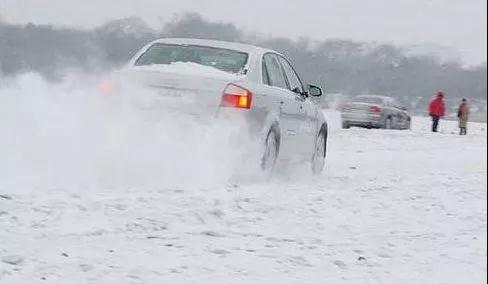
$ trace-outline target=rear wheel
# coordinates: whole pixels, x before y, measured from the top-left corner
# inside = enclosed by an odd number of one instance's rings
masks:
[[[276,133],[273,129],[271,130],[270,130],[267,136],[265,143],[265,147],[263,155],[261,159],[261,168],[264,173],[269,174],[272,172],[276,162],[278,154],[279,145],[278,138]]]
[[[349,123],[347,121],[343,121],[342,124],[342,128],[345,129],[349,129],[350,127]]]
[[[312,159],[312,171],[314,174],[318,174],[322,172],[324,168],[325,164],[326,149],[327,137],[327,130],[323,128],[322,129],[317,137],[315,145],[314,152]]]
[[[393,118],[389,117],[385,120],[384,129],[392,129],[392,119]]]

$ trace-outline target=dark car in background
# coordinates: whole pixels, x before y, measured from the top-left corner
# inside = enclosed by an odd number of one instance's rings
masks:
[[[411,117],[406,108],[397,103],[395,99],[387,96],[371,95],[359,95],[354,98],[343,106],[341,111],[342,127],[347,129],[352,126],[372,128],[391,129],[410,129],[411,125]]]

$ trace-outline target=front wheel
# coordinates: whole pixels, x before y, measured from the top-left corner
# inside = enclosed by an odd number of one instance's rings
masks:
[[[388,118],[385,120],[384,129],[392,129],[393,125],[392,120],[392,118]]]
[[[326,149],[327,139],[327,130],[323,128],[317,137],[316,141],[313,155],[312,160],[312,170],[313,174],[319,174],[323,171],[325,164]]]

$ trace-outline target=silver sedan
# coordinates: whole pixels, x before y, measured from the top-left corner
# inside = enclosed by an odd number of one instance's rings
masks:
[[[145,86],[154,90],[162,97],[167,98],[171,97],[171,105],[181,105],[185,111],[203,116],[218,114],[218,119],[226,119],[227,115],[239,116],[246,121],[251,135],[262,145],[259,163],[263,171],[270,172],[278,161],[298,158],[311,163],[312,172],[319,173],[324,167],[328,130],[327,123],[320,109],[310,98],[322,96],[322,89],[312,85],[305,86],[290,62],[286,57],[276,51],[245,44],[195,39],[159,39],[144,46],[130,61],[127,68],[119,72],[120,77],[126,78],[117,82],[100,85],[103,92],[110,92],[117,89],[114,85],[123,83],[127,78],[136,79]]]
[[[341,114],[343,128],[347,128],[354,126],[371,128],[394,129],[410,129],[411,123],[411,118],[406,108],[401,106],[391,97],[374,95],[361,95],[355,97],[348,103],[343,106]]]

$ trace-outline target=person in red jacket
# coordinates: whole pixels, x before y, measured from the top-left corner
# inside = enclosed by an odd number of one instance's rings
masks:
[[[432,118],[433,123],[432,124],[432,131],[437,133],[437,129],[439,124],[439,119],[445,115],[445,111],[444,94],[442,91],[438,91],[435,97],[430,101],[429,106],[429,113]]]

